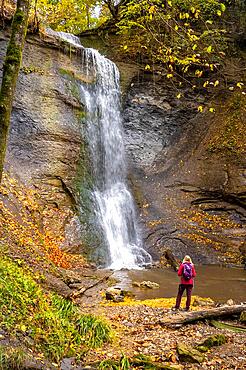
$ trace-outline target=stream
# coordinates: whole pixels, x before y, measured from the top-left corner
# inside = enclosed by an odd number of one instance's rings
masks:
[[[245,269],[233,267],[234,268],[223,267],[216,265],[199,265],[195,266],[197,274],[193,290],[193,295],[197,295],[201,297],[210,297],[215,301],[220,303],[225,302],[229,299],[233,299],[235,303],[246,302],[246,273]],[[159,269],[119,271],[115,271],[113,277],[119,281],[115,286],[130,290],[134,294],[136,299],[142,300],[146,299],[163,298],[167,298],[176,296],[179,280],[178,274],[171,269]],[[132,282],[136,281],[137,282],[148,281],[148,280],[159,284],[161,288],[154,289],[132,287]]]

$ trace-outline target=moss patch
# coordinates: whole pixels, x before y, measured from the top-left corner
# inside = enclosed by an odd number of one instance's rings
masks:
[[[233,158],[238,160],[245,155],[246,150],[245,146],[246,140],[245,121],[246,115],[246,97],[239,93],[234,95],[230,102],[226,111],[222,118],[218,121],[219,128],[217,133],[210,141],[207,148],[209,152],[222,154]]]
[[[215,346],[219,346],[226,343],[227,341],[227,339],[225,335],[221,334],[216,334],[218,335],[211,336],[208,338],[203,342],[196,347],[197,350],[201,352],[206,352],[210,349]]]

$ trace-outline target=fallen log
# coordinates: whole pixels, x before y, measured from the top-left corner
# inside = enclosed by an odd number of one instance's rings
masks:
[[[69,298],[73,299],[77,298],[82,295],[87,291],[92,288],[93,288],[98,285],[105,282],[106,281],[115,273],[113,272],[108,275],[103,276],[102,278],[98,280],[94,283],[86,287],[83,287],[79,289],[80,290],[74,292],[70,294]]]
[[[216,308],[212,308],[207,310],[194,311],[190,312],[178,312],[177,314],[169,316],[166,319],[158,321],[158,325],[164,326],[175,327],[201,320],[207,319],[211,319],[217,317],[237,315],[246,310],[246,304],[240,304],[242,305],[224,306]]]

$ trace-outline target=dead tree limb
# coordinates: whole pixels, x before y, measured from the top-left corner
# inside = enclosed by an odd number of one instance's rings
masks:
[[[108,280],[114,273],[113,271],[111,274],[103,276],[102,278],[98,280],[94,283],[86,287],[83,287],[79,289],[79,290],[72,293],[71,292],[70,298],[72,299],[77,298],[77,297],[82,295],[87,291],[92,288],[93,288],[101,283],[102,283]]]
[[[244,311],[246,311],[246,304],[242,304],[240,305],[226,306],[205,310],[189,312],[181,312],[174,316],[174,315],[158,322],[159,325],[164,326],[168,326],[172,327],[179,326],[190,323],[206,319],[211,319],[217,317],[227,316],[231,316],[237,314],[237,315]]]

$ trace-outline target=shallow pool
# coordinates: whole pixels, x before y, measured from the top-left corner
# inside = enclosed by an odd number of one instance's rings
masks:
[[[239,268],[232,268],[222,267],[215,265],[204,265],[202,266],[196,266],[197,276],[194,284],[193,295],[197,295],[203,297],[209,297],[218,302],[226,302],[229,298],[233,299],[235,303],[246,302],[246,270]],[[178,274],[171,269],[151,269],[147,270],[116,271],[113,276],[119,281],[116,285],[122,288],[130,290],[134,293],[137,299],[166,298],[176,296],[179,280]],[[132,282],[135,281],[139,282],[147,280],[160,284],[160,289],[145,289],[132,287]]]

